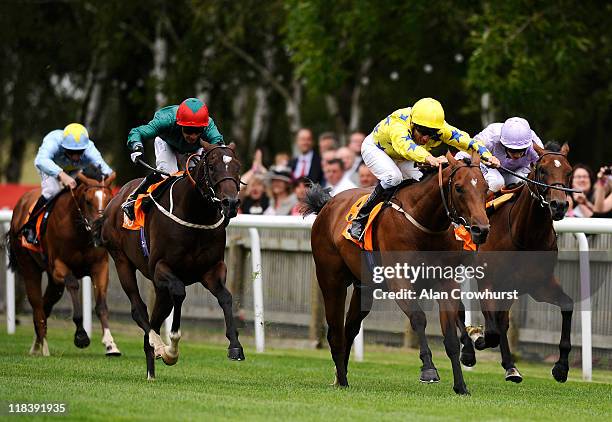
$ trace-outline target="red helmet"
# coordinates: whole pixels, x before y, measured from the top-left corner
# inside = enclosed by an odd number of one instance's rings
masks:
[[[200,100],[196,98],[188,98],[182,102],[178,108],[176,116],[176,122],[179,126],[198,127],[204,127],[209,125],[209,115],[207,106]]]

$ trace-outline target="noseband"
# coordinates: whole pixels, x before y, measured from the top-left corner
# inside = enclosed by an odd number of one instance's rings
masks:
[[[74,193],[74,189],[70,189],[71,196],[81,219],[84,224],[85,229],[88,233],[92,233],[92,224],[85,215],[82,210],[76,197]],[[87,191],[91,189],[102,190],[106,190],[112,194],[112,190],[107,186],[103,186],[87,185],[83,190],[83,195]],[[102,216],[103,211],[97,210],[100,217]]]
[[[546,207],[550,204],[544,197],[551,188],[561,190],[568,192],[583,192],[581,191],[572,189],[564,183],[558,182],[547,184],[542,181],[541,172],[542,174],[542,167],[540,161],[542,158],[548,155],[558,155],[564,157],[565,160],[567,157],[559,152],[546,152],[540,156],[536,162],[534,181],[535,181],[535,191],[530,185],[534,183],[527,183],[527,187],[529,190],[532,197],[539,203],[541,207]]]
[[[452,223],[457,226],[462,224],[468,231],[471,227],[471,226],[464,217],[459,215],[453,203],[452,184],[453,178],[459,169],[475,167],[479,168],[479,166],[472,164],[467,164],[465,165],[456,167],[452,170],[448,180],[447,190],[448,188],[448,204],[444,194],[444,190],[442,174],[442,164],[438,168],[438,181],[441,198],[442,203],[445,209],[447,216]]]
[[[185,172],[192,185],[198,190],[205,200],[207,200],[219,207],[221,202],[217,195],[215,188],[222,182],[226,180],[230,180],[234,182],[238,192],[240,189],[240,181],[233,177],[229,176],[223,177],[216,181],[212,180],[209,167],[208,158],[209,153],[214,150],[222,148],[225,149],[230,149],[230,146],[218,145],[202,153],[201,155],[196,153],[189,156],[185,164]],[[200,159],[197,165],[204,166],[204,180],[206,185],[205,189],[201,187],[192,176],[189,168],[189,164],[192,159]]]

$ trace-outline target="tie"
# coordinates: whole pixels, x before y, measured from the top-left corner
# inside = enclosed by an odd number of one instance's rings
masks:
[[[299,177],[301,178],[302,177],[306,176],[306,160],[304,159],[301,160],[302,166],[301,173]]]

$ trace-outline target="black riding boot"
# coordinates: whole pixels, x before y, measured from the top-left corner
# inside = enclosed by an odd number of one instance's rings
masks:
[[[27,242],[31,244],[38,245],[38,240],[36,234],[36,222],[39,210],[43,208],[47,202],[47,199],[42,196],[40,196],[30,214],[30,217],[27,222],[22,229],[22,232]]]
[[[386,195],[391,189],[388,190],[383,188],[379,181],[374,190],[360,209],[359,212],[352,221],[351,227],[349,233],[356,240],[361,241],[364,233],[364,229],[371,211]]]
[[[135,219],[134,210],[134,205],[136,200],[140,194],[145,194],[148,188],[155,183],[160,182],[163,178],[161,174],[153,172],[149,174],[144,178],[136,189],[135,189],[121,206],[122,210],[129,219],[133,221]]]

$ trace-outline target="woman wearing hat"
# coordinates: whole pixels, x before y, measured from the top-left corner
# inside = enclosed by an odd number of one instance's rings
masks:
[[[283,166],[272,166],[267,175],[267,180],[269,184],[269,191],[270,203],[268,207],[264,212],[264,215],[290,215],[292,209],[297,203],[297,199],[292,190],[291,168]]]

